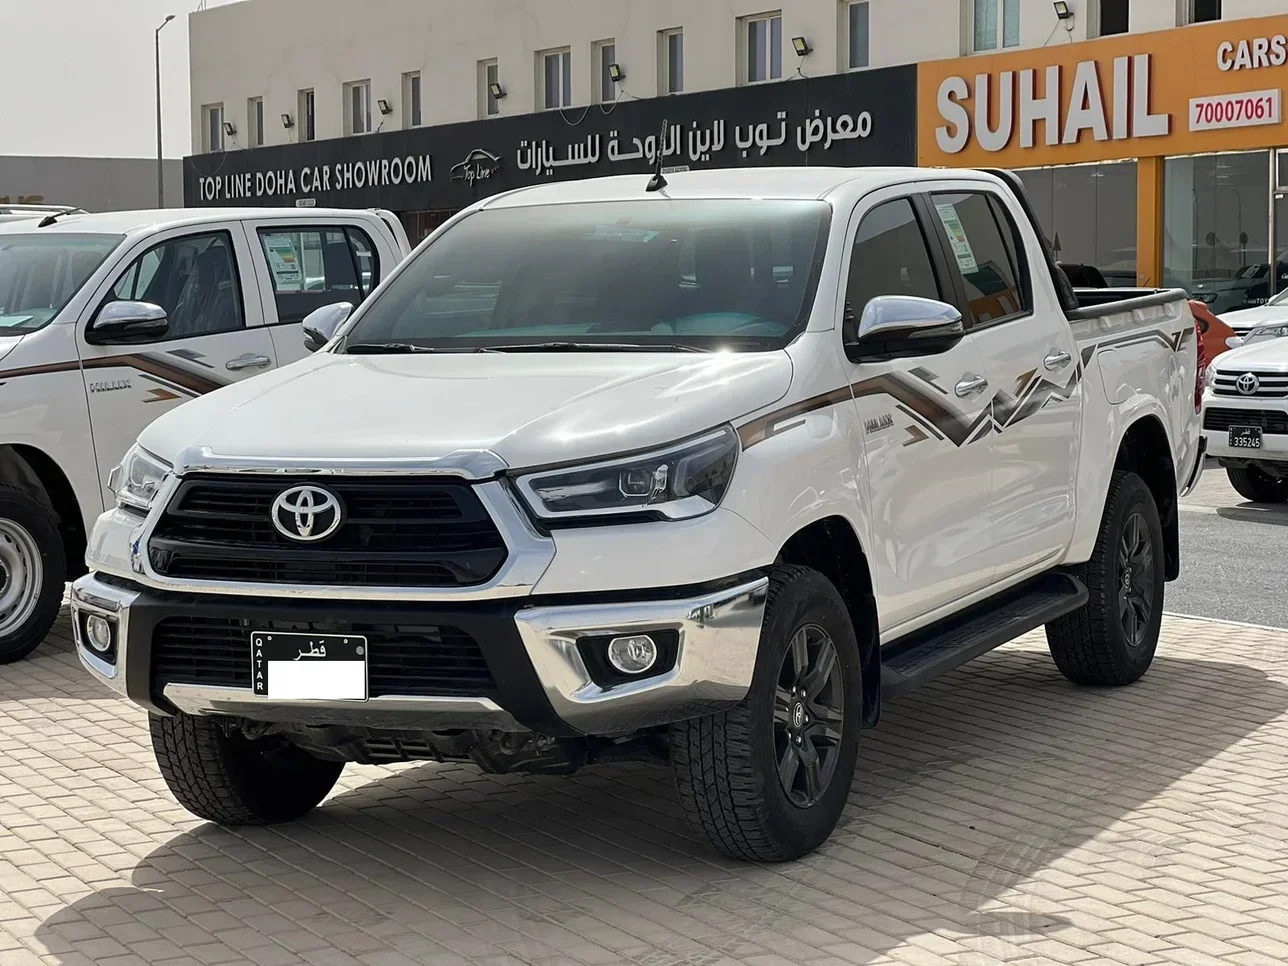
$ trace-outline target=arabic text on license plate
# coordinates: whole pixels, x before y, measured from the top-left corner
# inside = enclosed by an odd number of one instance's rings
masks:
[[[1228,444],[1232,448],[1260,449],[1262,445],[1262,428],[1257,426],[1231,426],[1228,431]]]
[[[267,631],[253,631],[250,635],[253,693],[275,699],[366,700],[368,647],[365,636],[355,635]]]

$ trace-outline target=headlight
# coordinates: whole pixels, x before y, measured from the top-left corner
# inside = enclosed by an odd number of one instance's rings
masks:
[[[1258,341],[1265,339],[1281,338],[1288,335],[1288,323],[1278,324],[1263,325],[1253,329],[1245,339],[1245,342]]]
[[[115,495],[118,507],[147,513],[165,476],[170,470],[170,466],[135,444],[126,454],[121,463],[114,468],[109,476],[108,485]]]
[[[655,452],[564,469],[541,472],[519,477],[516,485],[535,514],[543,520],[554,521],[647,514],[675,520],[692,518],[710,512],[718,506],[732,477],[740,446],[738,435],[730,426]]]

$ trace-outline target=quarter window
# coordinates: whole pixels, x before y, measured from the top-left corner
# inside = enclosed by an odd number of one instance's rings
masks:
[[[1031,298],[1020,280],[1024,277],[1019,266],[1015,227],[1005,209],[986,193],[940,193],[932,196],[935,220],[951,264],[964,283],[970,323],[978,326],[1013,318],[1031,311]]]
[[[341,301],[359,304],[379,281],[377,257],[369,236],[357,227],[333,227],[304,229],[288,228],[259,229],[259,235],[273,285],[279,323],[298,323],[315,308]]]
[[[170,321],[166,340],[186,338],[237,330],[245,327],[241,289],[230,237],[226,232],[213,232],[172,239],[150,248],[135,260],[117,281],[107,301],[129,300],[150,302],[164,308]]]
[[[942,299],[941,292],[924,232],[908,199],[902,198],[878,205],[864,216],[856,235],[849,271],[845,306],[847,327],[856,325],[869,301],[875,297],[885,295],[913,296],[931,299]],[[851,331],[846,333],[847,340],[857,334]]]

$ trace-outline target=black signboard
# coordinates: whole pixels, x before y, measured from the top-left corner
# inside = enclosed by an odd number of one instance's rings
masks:
[[[645,99],[328,140],[191,156],[184,162],[184,193],[187,206],[316,204],[321,206],[382,207],[398,211],[455,210],[499,191],[551,181],[651,171],[660,149],[664,170],[776,165],[910,165],[916,162],[916,66],[910,65],[682,95]],[[665,144],[658,145],[662,119],[670,121]]]

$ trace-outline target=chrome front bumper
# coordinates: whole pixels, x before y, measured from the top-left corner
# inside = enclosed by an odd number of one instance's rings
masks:
[[[501,688],[500,696],[442,697],[382,695],[363,701],[270,699],[243,688],[152,681],[151,634],[159,613],[174,615],[238,607],[237,598],[159,594],[142,586],[107,583],[92,573],[73,583],[71,605],[78,654],[85,668],[108,687],[153,712],[232,715],[261,721],[427,730],[470,728],[562,734],[618,734],[727,709],[743,699],[752,683],[769,579],[757,576],[721,590],[666,599],[625,602],[578,602],[543,605],[540,601],[476,602],[472,606],[493,608],[488,619],[498,631],[491,640],[476,638]],[[673,667],[653,676],[605,687],[595,683],[576,644],[578,639],[651,631],[677,631],[678,647]],[[247,620],[259,608],[291,620],[292,608],[327,606],[331,618],[345,618],[358,601],[300,602],[243,598]],[[84,619],[94,613],[117,623],[115,662],[104,661],[84,642]],[[419,616],[432,622],[437,602],[426,602]]]

